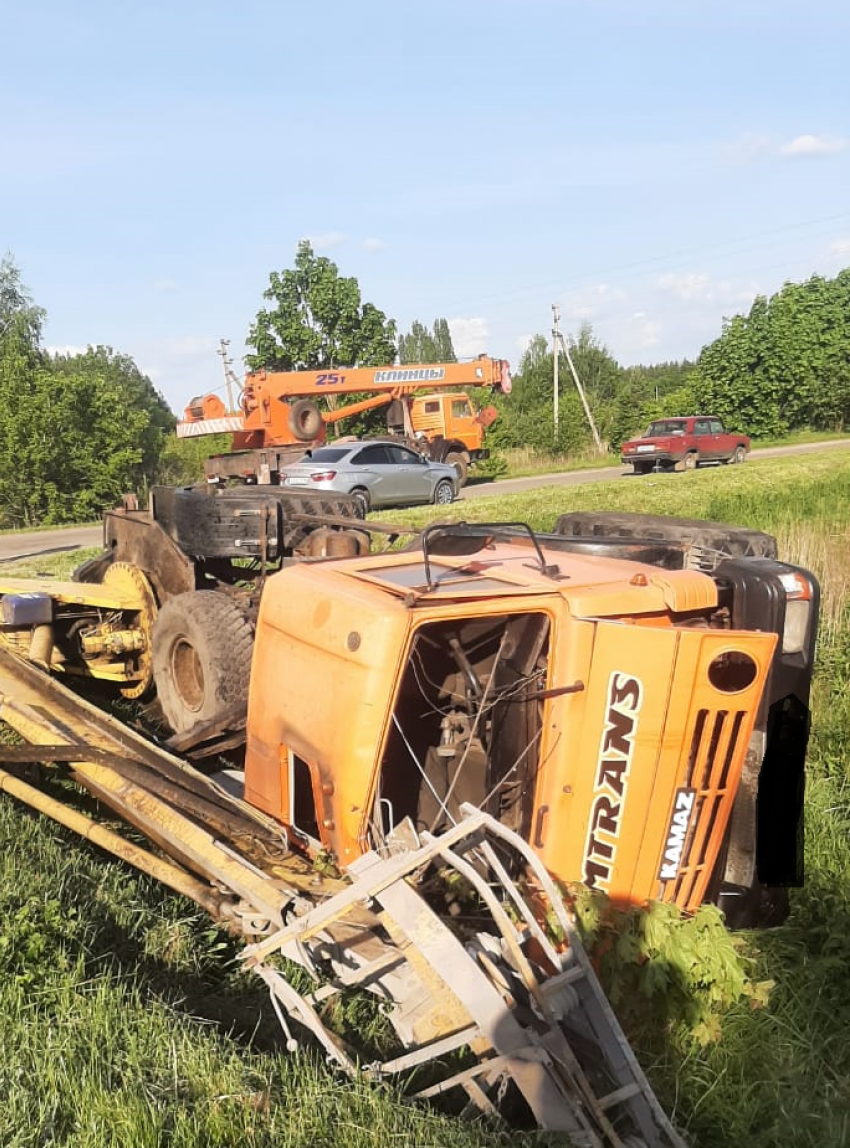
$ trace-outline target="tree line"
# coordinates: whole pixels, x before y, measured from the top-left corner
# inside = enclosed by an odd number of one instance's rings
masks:
[[[612,451],[655,418],[701,412],[718,415],[732,428],[759,438],[778,438],[803,428],[842,432],[850,426],[850,268],[830,279],[815,275],[803,283],[787,283],[771,297],[757,296],[748,314],[724,320],[720,336],[703,349],[696,360],[628,367],[618,364],[587,324],[567,340],[573,364],[586,391],[601,436]],[[559,369],[559,426],[555,436],[553,412],[553,354],[544,335],[532,339],[521,359],[510,398],[497,400],[503,414],[490,430],[492,446],[528,447],[558,455],[589,449],[593,439],[565,361]]]
[[[10,255],[0,262],[0,528],[91,520],[131,489],[142,494],[153,484],[194,481],[200,476],[202,457],[212,449],[226,449],[226,442],[176,439],[175,418],[163,397],[129,357],[102,345],[74,355],[50,354],[41,346],[45,312],[33,302]],[[841,431],[850,424],[850,268],[829,279],[817,276],[755,300],[748,315],[725,320],[720,335],[693,360],[623,368],[587,325],[568,338],[569,355],[587,395],[594,420],[609,451],[656,417],[700,411],[721,416],[731,427],[758,437],[776,437],[804,427]],[[262,305],[248,334],[248,369],[297,370],[394,363],[457,361],[447,320],[438,317],[430,327],[415,319],[408,333],[399,334],[394,319],[362,297],[357,278],[341,276],[337,265],[301,241],[292,268],[271,273]],[[500,408],[500,417],[487,432],[493,453],[520,446],[559,458],[591,448],[592,436],[567,364],[560,364],[558,433],[553,418],[553,353],[544,335],[531,338],[516,370],[511,396],[485,397]],[[346,431],[376,430],[374,411]]]

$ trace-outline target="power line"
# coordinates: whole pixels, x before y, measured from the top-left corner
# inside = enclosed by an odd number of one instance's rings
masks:
[[[563,291],[606,276],[617,275],[622,278],[630,278],[644,270],[705,252],[705,258],[712,260],[776,247],[778,244],[753,244],[752,240],[850,219],[850,212],[842,212],[834,215],[753,233],[717,243],[699,245],[658,256],[654,256],[594,271],[566,280],[562,278],[528,285],[509,291],[489,294],[443,304],[444,310],[489,304],[492,311],[494,304],[510,305],[514,302],[556,288]],[[822,231],[808,238],[816,238],[828,232]]]

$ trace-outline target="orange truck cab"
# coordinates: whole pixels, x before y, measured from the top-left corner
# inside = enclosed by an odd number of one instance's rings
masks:
[[[441,437],[447,440],[457,440],[475,459],[481,456],[485,430],[496,418],[495,408],[485,408],[480,413],[475,410],[468,395],[464,393],[444,394],[428,394],[414,398],[411,403],[410,420],[414,434],[424,435],[429,441]]]
[[[459,525],[426,529],[421,550],[294,566],[269,579],[261,601],[251,678],[246,749],[245,798],[286,826],[292,845],[309,853],[328,852],[344,866],[369,849],[392,850],[394,837],[437,832],[458,820],[462,802],[484,809],[526,838],[556,879],[585,882],[624,906],[661,898],[692,912],[706,899],[717,901],[743,925],[774,912],[768,886],[785,884],[796,836],[758,846],[756,793],[794,804],[794,769],[802,776],[805,736],[793,762],[770,766],[771,746],[787,745],[807,700],[817,614],[818,586],[809,573],[771,559],[727,559],[712,573],[676,567],[680,547],[658,543],[659,564],[646,561],[646,548],[534,534],[526,527]],[[787,706],[786,688],[797,694],[798,708]]]

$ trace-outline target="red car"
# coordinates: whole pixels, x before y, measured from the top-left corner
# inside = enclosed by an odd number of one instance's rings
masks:
[[[752,442],[747,435],[726,431],[721,419],[714,416],[691,416],[660,419],[652,422],[641,438],[630,440],[621,445],[622,462],[633,465],[636,474],[645,474],[657,469],[685,470],[695,468],[702,463],[744,463]]]

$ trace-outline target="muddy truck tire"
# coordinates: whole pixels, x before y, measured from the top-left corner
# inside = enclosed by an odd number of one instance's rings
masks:
[[[446,464],[454,466],[458,474],[459,484],[461,488],[466,485],[468,478],[469,462],[469,458],[464,452],[456,451],[450,451],[446,456],[444,460]]]
[[[711,571],[725,558],[762,557],[775,559],[778,555],[776,540],[773,536],[757,530],[708,521],[634,513],[619,513],[573,512],[559,516],[554,529],[555,534],[577,539],[617,539],[642,542],[666,542],[684,544],[687,568]]]
[[[246,709],[254,634],[253,627],[239,606],[223,594],[213,591],[196,591],[178,595],[167,602],[159,612],[153,627],[153,675],[159,702],[165,721],[174,733],[185,733],[198,725],[215,721],[219,716],[241,707]]]

